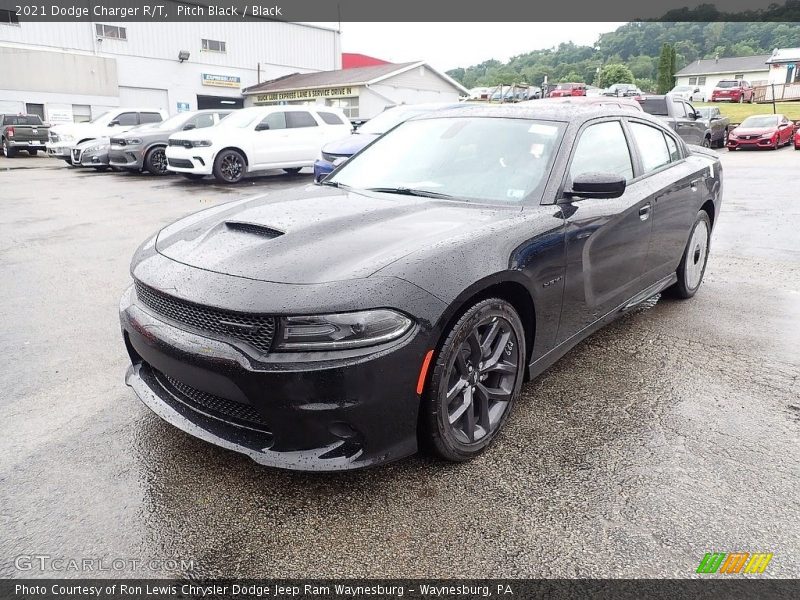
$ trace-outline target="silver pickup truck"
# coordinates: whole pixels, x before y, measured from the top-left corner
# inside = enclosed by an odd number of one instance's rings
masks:
[[[651,95],[637,98],[644,111],[663,120],[671,128],[688,144],[711,147],[712,141],[712,133],[708,124],[689,102],[678,96],[668,95]]]

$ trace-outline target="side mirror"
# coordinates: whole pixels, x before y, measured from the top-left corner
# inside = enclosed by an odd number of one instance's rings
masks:
[[[186,124],[183,128],[184,131],[196,129],[196,124],[190,123],[188,124]]]
[[[260,123],[256,126],[255,131],[259,131],[268,130],[270,129],[269,124],[265,123]]]
[[[721,117],[719,116],[712,116],[710,119],[710,121],[716,121],[721,120]]]
[[[567,197],[574,197],[608,199],[617,198],[623,195],[626,188],[626,180],[622,177],[618,175],[610,173],[585,173],[575,177],[572,184],[572,189],[564,192]]]
[[[113,120],[108,123],[108,127],[112,127],[120,125],[118,120]]]

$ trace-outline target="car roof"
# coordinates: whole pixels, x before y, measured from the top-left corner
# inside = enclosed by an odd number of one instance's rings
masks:
[[[662,125],[661,121],[646,114],[628,105],[620,106],[613,106],[614,102],[604,104],[595,102],[585,103],[547,102],[543,100],[538,100],[530,103],[522,103],[510,105],[488,105],[474,104],[467,107],[423,114],[413,119],[418,120],[451,117],[481,117],[510,118],[548,120],[568,122],[575,120],[584,121],[605,116],[629,117],[634,116]]]

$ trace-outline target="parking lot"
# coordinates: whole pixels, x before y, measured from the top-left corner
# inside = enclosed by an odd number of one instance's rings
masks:
[[[129,361],[120,337],[116,305],[129,281],[128,262],[139,242],[169,221],[216,203],[311,183],[311,175],[274,174],[226,187],[206,181],[74,169],[46,156],[0,159],[0,275],[4,283],[0,301],[0,391],[0,524],[0,577],[81,574],[16,568],[17,555],[43,555],[68,558],[194,560],[193,576],[296,577],[690,577],[706,551],[775,553],[765,576],[794,577],[800,570],[800,213],[796,183],[800,154],[788,148],[772,152],[721,152],[725,176],[723,206],[703,287],[692,301],[654,301],[588,338],[539,378],[527,384],[506,429],[490,449],[471,464],[451,465],[420,456],[366,471],[318,476],[274,470],[186,435],[152,415],[122,382]],[[147,569],[138,575],[176,574]]]

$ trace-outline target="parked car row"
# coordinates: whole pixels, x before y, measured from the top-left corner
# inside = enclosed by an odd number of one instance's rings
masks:
[[[745,102],[752,103],[755,101],[755,92],[748,81],[737,79],[731,79],[727,80],[720,80],[713,89],[709,98],[704,89],[696,85],[679,85],[674,87],[670,92],[671,95],[683,98],[688,101],[692,101],[705,102],[710,100],[712,102],[736,102],[741,103]]]

